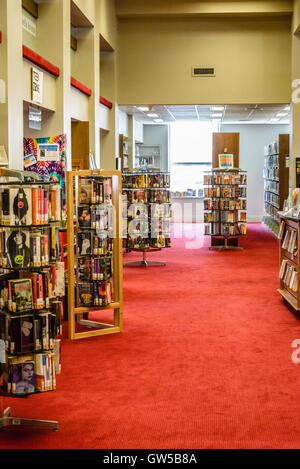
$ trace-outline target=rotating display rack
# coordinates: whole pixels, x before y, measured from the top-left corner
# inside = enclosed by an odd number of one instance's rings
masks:
[[[151,252],[161,251],[162,249],[171,247],[170,226],[170,221],[172,213],[172,208],[170,198],[170,175],[168,172],[152,171],[139,171],[128,173],[123,173],[123,246],[126,250],[126,252],[137,251],[142,253],[142,260],[125,262],[125,266],[141,265],[146,267],[149,265],[166,265],[165,261],[147,260],[147,254]]]
[[[246,187],[247,181],[247,176],[246,172],[236,168],[226,169],[215,168],[204,176],[204,193],[205,197],[204,204],[204,212],[205,234],[211,236],[211,245],[209,249],[217,249],[222,250],[227,249],[240,250],[244,248],[238,246],[238,241],[239,237],[246,235],[246,221],[247,199],[246,201],[247,191]]]
[[[1,396],[25,398],[34,394],[56,390],[56,376],[60,371],[60,344],[62,303],[61,299],[64,295],[64,266],[60,260],[59,231],[61,220],[61,191],[58,184],[36,181],[34,173],[30,173],[31,181],[24,181],[26,173],[1,169],[1,177],[0,186],[0,374]],[[11,408],[6,408],[0,420],[0,429],[23,425],[58,429],[57,421],[16,418],[11,416]],[[15,180],[11,181],[12,176]]]

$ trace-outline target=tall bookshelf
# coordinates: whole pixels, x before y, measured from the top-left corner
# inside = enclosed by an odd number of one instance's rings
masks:
[[[289,188],[289,134],[279,134],[278,139],[264,147],[264,167],[263,171],[264,185],[264,209],[266,214],[263,218],[263,222],[274,235],[277,236],[279,228],[279,216],[278,212],[282,210],[284,202],[284,200],[288,198]]]
[[[68,330],[70,339],[78,339],[101,335],[121,332],[123,327],[122,239],[121,208],[121,172],[116,170],[85,170],[67,172],[67,179],[68,195],[67,199],[68,221]],[[111,321],[98,320],[97,316],[105,311],[113,311],[113,317]]]
[[[211,172],[207,172],[204,177],[204,212],[205,234],[211,236],[211,244],[210,249],[217,249],[221,250],[228,249],[239,250],[244,249],[238,245],[239,237],[246,235],[246,213],[247,207],[246,192],[247,176],[246,172],[234,168],[228,169],[214,168]]]
[[[278,235],[279,241],[280,270],[279,277],[280,285],[278,291],[281,295],[295,310],[300,311],[300,297],[299,293],[300,289],[299,280],[299,260],[300,238],[300,219],[291,218],[279,213],[280,226]]]
[[[62,297],[64,293],[64,268],[59,247],[59,229],[61,221],[61,188],[53,183],[41,182],[36,174],[1,169],[0,195],[0,356],[0,374],[1,394],[8,397],[26,398],[32,395],[56,390],[56,376],[60,371],[60,345],[62,306]],[[4,412],[0,420],[0,429],[16,426],[32,426],[43,427],[58,430],[58,422],[54,421],[12,417],[10,406]],[[30,180],[25,178],[30,174]]]

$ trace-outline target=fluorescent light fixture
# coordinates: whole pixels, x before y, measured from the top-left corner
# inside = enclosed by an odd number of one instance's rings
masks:
[[[212,113],[211,116],[214,117],[222,117],[222,113]]]
[[[281,112],[276,114],[278,118],[279,117],[284,117],[288,115],[288,113]]]
[[[210,109],[213,111],[222,111],[224,110],[224,106],[212,106]]]
[[[164,122],[163,119],[154,119],[154,123],[155,122],[159,123]]]
[[[270,122],[276,122],[280,121],[280,118],[272,118],[271,117]]]
[[[149,111],[149,107],[145,106],[139,106],[136,108],[143,112],[145,112]]]
[[[153,113],[148,113],[147,115],[148,117],[157,118],[159,117],[157,114]]]

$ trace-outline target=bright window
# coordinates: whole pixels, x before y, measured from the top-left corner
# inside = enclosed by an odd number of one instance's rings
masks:
[[[204,171],[208,171],[211,169],[212,153],[212,133],[218,131],[218,123],[206,122],[176,122],[170,124],[170,152],[171,174],[171,188],[172,192],[188,193],[196,190],[196,196],[201,196],[203,189],[203,181]]]

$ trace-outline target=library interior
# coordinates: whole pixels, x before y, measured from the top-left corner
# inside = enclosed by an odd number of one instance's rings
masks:
[[[295,416],[300,412],[299,390],[300,360],[300,121],[300,0],[221,0],[0,0],[0,449],[299,449],[300,433]]]

